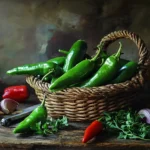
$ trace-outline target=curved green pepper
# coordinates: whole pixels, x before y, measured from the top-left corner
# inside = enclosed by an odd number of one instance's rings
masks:
[[[88,80],[84,82],[84,83],[79,86],[84,87],[92,87],[99,86],[105,84],[111,80],[115,77],[120,67],[119,63],[121,52],[121,50],[122,46],[120,42],[120,46],[118,52],[114,55],[110,55],[112,56],[108,57],[104,63],[100,68],[94,75],[93,77]]]
[[[62,57],[64,56],[60,57],[56,57],[51,59],[47,61],[48,63],[51,62],[56,64],[60,66],[63,66],[65,62],[66,57]]]
[[[40,121],[42,126],[46,121],[47,117],[47,111],[45,105],[45,99],[44,99],[41,105],[36,108],[36,109],[32,111],[32,113],[21,122],[19,124],[13,131],[13,133],[27,133],[31,131],[35,128],[37,122],[38,124]]]
[[[137,62],[131,61],[127,63],[119,70],[119,73],[117,77],[112,81],[110,82],[113,83],[118,83],[125,82],[127,80],[131,79],[135,74],[137,70],[138,64],[136,63]]]
[[[129,62],[129,60],[123,59],[121,57],[119,62],[120,68],[125,65],[125,64]]]
[[[100,63],[101,65],[102,60],[106,60],[109,56],[110,57],[106,52],[107,51],[102,51],[100,56],[98,60],[97,58],[97,67],[100,65],[101,67]],[[125,64],[129,62],[129,60],[123,59],[121,57],[119,62],[120,68],[125,65]],[[122,53],[121,52],[121,54],[122,54]],[[114,53],[114,55],[115,55],[115,54]]]
[[[64,54],[67,55],[68,55],[69,51],[59,49],[59,52]],[[84,57],[84,59],[91,59],[91,56],[87,54],[85,54]]]
[[[52,77],[51,81],[51,85],[57,78],[56,77]]]
[[[61,71],[62,73],[62,68],[56,64],[51,62],[40,62],[42,63],[29,64],[21,66],[19,66],[10,70],[9,69],[6,73],[9,75],[32,75],[36,76],[39,75],[43,76],[49,72],[49,71],[53,71],[55,77],[56,76],[60,75]]]
[[[97,66],[96,68],[100,68],[98,67],[101,66],[102,60],[106,60],[109,56],[106,52],[107,51],[102,51],[100,56],[97,60],[96,62]],[[120,62],[119,65],[120,63],[120,68],[124,65],[130,61],[125,59],[120,58]],[[61,53],[65,54],[66,56],[69,52],[67,50],[63,50],[59,49],[58,51]],[[84,59],[91,59],[91,56],[87,54],[85,54]]]
[[[100,54],[101,48],[99,48],[99,50],[95,57],[94,57],[91,59],[86,59],[80,62],[75,66],[72,69],[68,70],[69,71],[65,73],[54,81],[50,86],[49,88],[52,92],[63,89],[64,88],[66,88],[79,82],[85,78],[89,76],[94,69],[95,65],[95,63]]]
[[[65,63],[63,67],[64,72],[66,72],[72,68],[78,63],[83,60],[87,49],[87,45],[85,41],[83,40],[77,40],[72,46],[70,49],[65,61]]]

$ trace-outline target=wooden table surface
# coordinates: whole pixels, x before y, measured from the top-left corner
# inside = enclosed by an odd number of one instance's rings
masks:
[[[5,150],[9,149],[20,150],[28,150],[32,149],[39,150],[45,150],[49,149],[56,150],[75,150],[79,148],[81,150],[100,150],[98,149],[109,150],[111,147],[111,150],[122,150],[126,149],[131,150],[146,150],[150,149],[150,142],[141,141],[133,140],[118,140],[116,137],[112,138],[107,138],[103,135],[102,137],[102,135],[94,139],[91,143],[85,144],[81,143],[81,141],[83,134],[83,127],[76,128],[80,125],[76,124],[75,123],[75,127],[60,131],[58,134],[47,136],[49,137],[35,136],[31,136],[27,137],[27,136],[14,135],[12,132],[12,128],[4,127],[0,127],[0,149]]]
[[[85,123],[69,122],[69,127],[65,128],[67,129],[62,130],[56,134],[48,136],[49,137],[43,137],[39,135],[37,136],[27,136],[15,135],[11,132],[15,126],[15,124],[10,126],[11,127],[6,127],[0,126],[0,150],[7,150],[11,149],[16,150],[29,150],[33,149],[38,150],[49,150],[47,149],[56,150],[78,150],[76,149],[85,150],[101,150],[99,149],[108,150],[111,148],[111,150],[126,150],[124,149],[133,150],[146,150],[150,149],[150,143],[149,141],[129,140],[124,140],[118,139],[114,137],[109,138],[104,135],[100,135],[94,139],[94,140],[87,144],[82,144],[81,140],[83,136],[84,130],[89,123]],[[24,105],[19,106],[22,107],[26,107],[35,104],[31,102]]]

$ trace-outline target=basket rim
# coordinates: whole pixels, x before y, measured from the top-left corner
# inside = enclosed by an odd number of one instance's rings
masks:
[[[149,52],[147,48],[145,43],[139,35],[133,32],[126,30],[117,30],[119,31],[115,31],[108,34],[104,36],[101,40],[99,44],[99,47],[101,44],[103,48],[107,49],[108,46],[112,43],[119,39],[123,39],[123,38],[131,40],[137,47],[137,48],[139,52],[138,55],[139,53],[139,59],[138,64],[141,65],[147,65],[146,63],[150,61],[149,58],[150,60]]]
[[[139,52],[139,61],[138,63],[140,67],[136,75],[129,80],[126,81],[121,83],[111,84],[104,85],[96,87],[88,87],[84,88],[76,87],[68,88],[58,91],[55,92],[55,94],[59,94],[77,91],[82,92],[88,93],[89,92],[93,92],[93,91],[97,92],[101,91],[102,93],[106,93],[108,94],[107,90],[110,91],[115,91],[116,89],[121,92],[124,91],[133,91],[140,88],[140,89],[144,86],[145,82],[144,76],[145,78],[145,72],[147,71],[148,67],[150,64],[149,56],[149,52],[145,45],[144,41],[136,34],[132,32],[130,32],[126,30],[118,30],[120,31],[115,31],[108,34],[109,35],[104,36],[100,42],[101,45],[102,43],[105,47],[107,46],[113,42],[118,39],[124,38],[129,39],[135,43],[138,48]],[[35,89],[41,90],[39,89],[41,89],[44,91],[51,93],[49,89],[50,83],[44,82],[43,82],[39,79],[33,76],[27,76],[26,81],[29,85]]]
[[[81,92],[85,91],[87,93],[94,91],[98,91],[97,92],[101,91],[101,94],[102,92],[104,96],[106,94],[111,95],[107,93],[109,93],[109,91],[116,91],[117,88],[118,89],[120,90],[120,94],[122,92],[129,92],[133,91],[132,92],[137,90],[138,89],[142,89],[143,85],[142,86],[139,82],[135,83],[134,84],[134,78],[136,78],[136,76],[132,78],[133,80],[133,81],[131,80],[126,81],[121,83],[111,84],[104,85],[96,87],[88,87],[84,88],[78,87],[74,87],[68,88],[54,92],[51,92],[49,89],[50,83],[44,82],[37,78],[38,77],[31,76],[27,76],[26,78],[26,82],[33,88],[36,90],[41,90],[45,92],[52,93],[56,95],[58,94],[59,95],[66,93],[65,95],[66,95],[71,92],[75,92],[77,91]],[[108,91],[105,89],[109,89]],[[112,92],[111,94],[113,95]],[[118,92],[114,92],[116,93]]]

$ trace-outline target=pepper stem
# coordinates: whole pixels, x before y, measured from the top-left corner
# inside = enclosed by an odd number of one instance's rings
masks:
[[[122,53],[121,54],[122,47],[122,43],[120,41],[119,44],[120,45],[118,50],[114,57],[117,59],[119,59]]]
[[[64,55],[68,55],[68,51],[59,49],[58,51],[61,53],[66,54]]]
[[[43,79],[55,70],[51,70],[46,74],[45,74],[41,80],[41,81],[45,80]],[[45,104],[46,99],[46,95],[44,94],[44,98],[41,104],[41,106],[44,106]],[[44,93],[44,89],[43,92]]]
[[[51,70],[46,74],[45,74],[41,80],[42,81],[43,81],[45,77],[46,77],[54,71],[53,69]]]
[[[96,61],[96,60],[99,56],[101,52],[102,46],[103,48],[104,43],[101,43],[101,44],[97,46],[98,50],[97,54],[90,60],[92,61]]]
[[[45,104],[46,99],[46,95],[44,93],[44,97],[43,100],[41,104],[41,106],[44,106]]]

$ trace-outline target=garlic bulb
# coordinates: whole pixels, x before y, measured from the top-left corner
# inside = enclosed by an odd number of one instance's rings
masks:
[[[5,114],[9,114],[15,111],[17,108],[19,104],[19,103],[12,99],[6,98],[7,99],[3,99],[0,104],[1,109]]]

